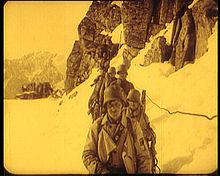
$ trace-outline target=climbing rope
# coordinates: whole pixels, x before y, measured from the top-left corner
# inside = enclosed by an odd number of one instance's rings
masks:
[[[215,115],[211,117],[208,116],[203,114],[191,113],[190,112],[176,111],[172,112],[165,108],[159,106],[159,105],[152,101],[152,99],[147,95],[146,95],[149,100],[155,105],[159,108],[166,111],[170,114],[172,114],[170,115],[178,113],[188,115],[199,116],[207,118],[209,120],[211,120],[218,116],[219,115]]]

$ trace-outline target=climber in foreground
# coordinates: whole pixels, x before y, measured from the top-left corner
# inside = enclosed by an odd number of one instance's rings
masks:
[[[126,102],[126,98],[121,87],[115,84],[106,88],[104,92],[104,107],[106,111],[105,115],[101,117],[94,121],[89,130],[83,152],[82,157],[83,162],[85,166],[88,170],[90,174],[96,174],[119,173],[123,174],[130,173],[152,173],[152,160],[150,154],[150,152],[143,135],[140,124],[136,119],[132,119],[126,116],[124,109]]]

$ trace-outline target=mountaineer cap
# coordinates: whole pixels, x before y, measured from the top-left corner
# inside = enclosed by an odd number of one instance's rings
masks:
[[[129,92],[128,96],[127,97],[128,101],[139,102],[140,104],[140,92],[139,91],[135,89],[131,89]]]
[[[113,100],[121,100],[125,105],[126,101],[126,98],[125,93],[124,93],[122,88],[116,84],[113,84],[111,85],[105,89],[104,94],[104,101],[103,105],[104,103],[104,107],[106,103]]]

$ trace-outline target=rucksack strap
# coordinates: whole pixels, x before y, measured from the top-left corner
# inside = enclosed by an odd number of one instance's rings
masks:
[[[134,141],[134,139],[133,128],[131,120],[128,116],[127,119],[127,126],[128,130],[131,134]]]

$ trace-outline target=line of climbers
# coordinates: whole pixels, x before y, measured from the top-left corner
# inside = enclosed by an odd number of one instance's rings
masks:
[[[103,72],[96,78],[91,86],[96,85],[88,103],[89,111],[92,115],[92,125],[90,128],[85,144],[82,158],[85,166],[91,174],[120,173],[156,173],[157,162],[155,146],[156,142],[156,135],[152,128],[151,128],[149,119],[145,112],[145,91],[142,92],[142,98],[139,91],[135,89],[134,85],[126,79],[128,74],[127,72],[128,68],[123,64],[119,66],[117,73],[118,77],[116,79],[116,71],[115,67],[110,67],[107,73]]]

